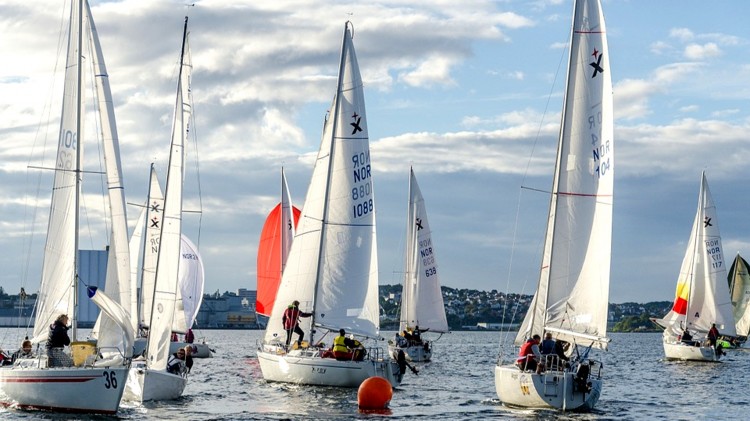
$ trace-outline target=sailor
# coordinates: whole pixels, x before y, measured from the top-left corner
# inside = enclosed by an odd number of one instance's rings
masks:
[[[67,325],[69,319],[66,314],[60,314],[50,327],[48,339],[46,345],[48,357],[48,363],[49,367],[69,367],[73,365],[72,359],[66,354],[63,351],[64,346],[69,346],[71,341],[67,332],[69,328]]]
[[[292,337],[292,333],[297,333],[298,335],[297,345],[300,346],[304,336],[304,331],[299,326],[299,317],[308,317],[312,316],[312,313],[303,312],[299,310],[299,300],[294,300],[284,312],[282,319],[283,326],[286,331],[287,336],[286,341],[286,347],[288,348],[291,342]]]
[[[187,346],[183,348],[179,348],[177,352],[171,355],[167,363],[167,371],[172,374],[183,376],[187,375],[190,371],[193,365],[192,352],[192,346]]]
[[[539,345],[542,338],[537,334],[535,334],[522,345],[517,359],[516,364],[521,370],[527,370],[536,371],[536,373],[541,373],[544,369],[544,365],[541,361],[541,354],[539,350]]]

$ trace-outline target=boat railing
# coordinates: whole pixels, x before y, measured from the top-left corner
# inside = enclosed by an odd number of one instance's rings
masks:
[[[386,351],[379,347],[369,347],[365,349],[366,351],[365,359],[376,361],[382,361],[386,357],[387,353]]]
[[[556,354],[542,354],[542,362],[545,368],[545,371],[560,371],[558,372],[566,371],[570,367],[570,363],[568,361],[561,358]]]

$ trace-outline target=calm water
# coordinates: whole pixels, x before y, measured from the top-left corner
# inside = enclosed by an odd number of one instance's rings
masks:
[[[609,352],[598,354],[604,362],[604,391],[595,412],[586,414],[561,414],[554,411],[513,410],[503,407],[495,395],[493,370],[502,334],[497,332],[457,332],[445,335],[435,344],[434,362],[418,365],[420,375],[407,374],[400,388],[395,390],[388,414],[362,414],[357,409],[357,390],[266,383],[262,377],[255,353],[255,342],[261,338],[262,331],[199,331],[216,350],[215,359],[197,359],[183,397],[179,400],[121,408],[117,417],[77,417],[83,419],[157,420],[162,419],[201,420],[227,420],[242,419],[273,420],[296,419],[314,420],[363,419],[373,420],[428,419],[472,420],[499,419],[631,420],[654,419],[747,419],[747,393],[735,393],[744,388],[750,368],[750,353],[735,351],[719,364],[664,362],[660,333],[613,334]],[[4,420],[69,419],[73,417],[58,414],[0,409],[0,417]],[[0,328],[0,344],[9,347],[11,336]]]

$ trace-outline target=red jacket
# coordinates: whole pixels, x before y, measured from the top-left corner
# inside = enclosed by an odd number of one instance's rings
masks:
[[[294,329],[297,325],[300,317],[308,317],[313,314],[300,311],[297,307],[288,307],[284,312],[282,320],[284,329]]]
[[[535,359],[535,356],[533,352],[533,346],[537,344],[533,339],[529,339],[521,346],[518,358],[517,357],[517,362],[522,363],[526,361]]]

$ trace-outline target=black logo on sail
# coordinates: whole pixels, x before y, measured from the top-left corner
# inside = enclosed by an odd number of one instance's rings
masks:
[[[353,127],[352,135],[362,131],[362,129],[360,126],[361,116],[360,116],[355,112],[352,117],[355,121],[349,124]]]
[[[596,77],[598,73],[602,73],[605,71],[604,70],[602,66],[602,59],[603,55],[595,48],[592,54],[596,60],[595,62],[591,62],[590,64],[594,69],[592,76],[592,78]]]

